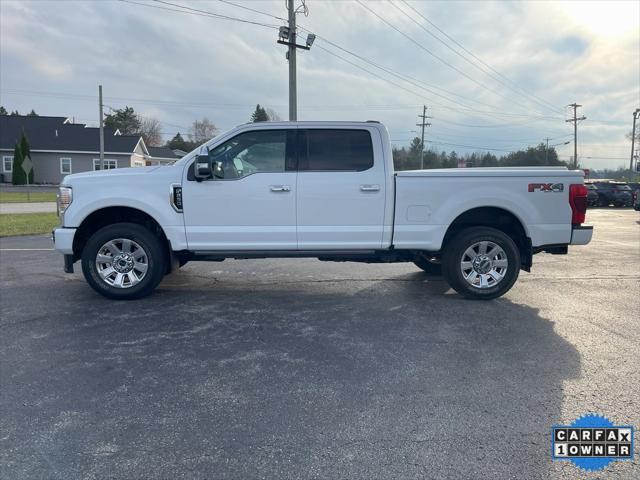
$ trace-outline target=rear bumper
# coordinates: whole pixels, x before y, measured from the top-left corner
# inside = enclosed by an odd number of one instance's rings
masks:
[[[73,254],[73,240],[77,229],[71,228],[58,227],[53,230],[52,235],[52,239],[54,243],[55,249],[64,254],[69,255]]]
[[[591,241],[593,233],[593,226],[582,225],[578,226],[573,226],[572,230],[571,240],[570,245],[586,245]]]

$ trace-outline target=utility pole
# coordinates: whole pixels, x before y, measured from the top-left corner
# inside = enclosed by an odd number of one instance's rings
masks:
[[[297,87],[296,64],[296,12],[294,8],[294,0],[287,0],[288,16],[288,23],[289,31],[288,40],[289,44],[288,47],[289,77],[289,121],[297,121]]]
[[[100,165],[100,171],[104,170],[104,125],[103,108],[103,104],[102,85],[99,85],[99,138],[100,138],[99,142],[99,146],[100,152],[99,151]]]
[[[279,38],[277,43],[289,46],[286,56],[289,66],[289,121],[297,121],[297,89],[296,66],[296,49],[310,50],[310,49],[315,40],[316,35],[312,33],[307,34],[306,45],[300,45],[296,43],[296,14],[298,9],[294,8],[294,0],[286,0],[288,12],[288,26],[281,26],[279,29]],[[308,10],[303,0],[301,8],[302,13],[308,15]]]
[[[546,137],[548,138],[545,138],[546,142],[545,157],[545,165],[548,165],[548,154],[549,142],[550,138]]]
[[[568,123],[573,123],[574,127],[574,149],[573,168],[577,170],[577,127],[578,121],[586,120],[586,116],[577,117],[577,108],[582,106],[582,105],[575,103],[568,105],[568,106],[573,108],[573,118],[565,120]]]
[[[630,170],[633,170],[634,150],[635,136],[637,135],[635,134],[636,128],[636,120],[638,116],[640,113],[640,108],[637,108],[633,113],[633,124],[631,140],[631,151],[630,166]]]
[[[424,169],[424,135],[426,126],[431,126],[431,123],[426,123],[426,119],[431,117],[426,115],[427,106],[423,105],[423,111],[422,115],[417,116],[423,120],[415,126],[421,126],[421,152],[420,161],[421,169]]]

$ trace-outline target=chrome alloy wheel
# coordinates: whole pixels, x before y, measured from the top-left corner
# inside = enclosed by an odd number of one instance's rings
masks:
[[[460,265],[462,275],[466,282],[475,288],[481,289],[485,289],[493,287],[500,283],[506,275],[508,267],[508,259],[504,250],[498,245],[491,241],[480,241],[467,248],[461,258]]]
[[[130,288],[138,284],[146,275],[148,268],[148,256],[144,249],[137,243],[131,239],[118,238],[106,242],[98,251],[96,258],[96,265],[97,271],[104,282],[111,286],[118,288]]]

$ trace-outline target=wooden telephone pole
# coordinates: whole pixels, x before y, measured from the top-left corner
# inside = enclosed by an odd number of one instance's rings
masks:
[[[423,120],[415,126],[421,126],[421,152],[420,161],[421,169],[424,169],[424,139],[425,127],[431,126],[431,123],[427,123],[426,120],[428,118],[433,118],[426,115],[427,106],[423,105],[423,111],[422,115],[417,116]]]
[[[568,105],[568,106],[573,108],[573,118],[565,120],[568,123],[573,123],[574,127],[574,149],[573,168],[576,169],[578,164],[577,157],[577,126],[578,122],[586,119],[586,116],[577,117],[577,108],[582,107],[582,105],[575,103]]]

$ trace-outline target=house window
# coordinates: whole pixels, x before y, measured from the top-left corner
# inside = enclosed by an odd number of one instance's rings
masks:
[[[13,161],[14,157],[12,156],[3,156],[3,171],[7,173],[11,173],[12,171]]]
[[[71,158],[65,157],[64,158],[60,158],[60,173],[63,174],[71,174],[72,172],[72,162]]]
[[[113,169],[117,168],[117,160],[113,159],[104,159],[104,169],[106,170]],[[93,167],[94,171],[100,170],[101,168],[101,163],[100,159],[93,159]]]

